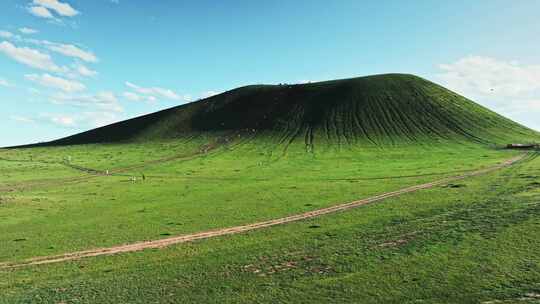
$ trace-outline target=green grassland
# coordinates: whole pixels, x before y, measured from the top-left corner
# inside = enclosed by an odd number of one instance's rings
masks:
[[[218,149],[203,155],[185,160],[171,160],[110,175],[96,175],[75,169],[65,164],[61,170],[63,155],[73,156],[70,164],[113,171],[113,163],[126,164],[141,158],[141,153],[159,157],[164,143],[153,147],[135,144],[109,145],[102,148],[80,146],[11,150],[2,153],[4,159],[18,158],[26,167],[0,173],[2,181],[7,180],[0,207],[1,244],[0,260],[9,260],[48,255],[89,248],[114,245],[141,240],[162,238],[167,236],[238,225],[295,214],[377,194],[491,165],[510,157],[517,152],[491,150],[471,145],[460,145],[420,149],[414,146],[383,150],[352,148],[333,153],[304,153],[301,144],[291,146],[288,154],[277,159],[269,158],[255,141]],[[33,176],[36,169],[28,164],[34,161],[45,161],[46,154],[59,163],[52,163],[54,178],[45,183],[35,185],[26,177]],[[15,161],[0,161],[12,166]],[[139,177],[136,182],[131,181],[132,176]],[[38,166],[46,166],[44,162],[38,162]]]
[[[493,166],[523,152],[501,149],[505,143],[539,142],[540,135],[433,83],[411,75],[391,74],[302,85],[246,86],[203,100],[46,143],[0,150],[0,263],[13,263],[40,256],[47,256],[235,226],[293,215]],[[397,303],[412,302],[433,303],[540,302],[539,208],[540,194],[540,160],[532,150],[524,161],[509,168],[435,188],[412,193],[349,211],[242,234],[177,245],[162,249],[91,258],[55,264],[9,269],[0,267],[0,303]]]
[[[426,190],[346,212],[240,235],[190,243],[162,249],[11,270],[0,270],[0,303],[111,303],[177,303],[194,302],[202,303],[349,302],[353,303],[402,302],[420,300],[430,303],[474,303],[497,299],[523,299],[533,301],[540,291],[539,221],[540,177],[540,160],[531,156],[527,161],[508,169],[463,181],[457,185]],[[415,146],[381,150],[351,149],[334,153],[306,154],[300,145],[276,161],[261,154],[260,145],[244,143],[230,150],[218,149],[190,160],[165,162],[142,168],[147,176],[146,181],[130,182],[129,176],[138,172],[126,172],[121,175],[103,176],[72,183],[34,185],[22,191],[2,192],[0,208],[0,261],[15,261],[34,256],[47,255],[236,225],[302,212],[456,174],[460,171],[492,165],[516,154],[473,145],[460,145],[419,149]],[[58,148],[53,155],[75,154],[86,166],[102,164],[101,155],[112,153],[117,158],[137,159],[140,149],[135,145],[107,145],[104,150],[81,146]],[[4,150],[1,157],[43,157],[44,149]],[[66,177],[79,174],[93,176],[87,173],[66,171]],[[124,151],[121,155],[113,153],[116,149]],[[20,175],[32,174],[23,170]]]

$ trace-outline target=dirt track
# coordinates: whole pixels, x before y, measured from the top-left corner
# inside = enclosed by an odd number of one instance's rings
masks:
[[[321,209],[277,219],[259,222],[247,225],[233,227],[177,236],[158,240],[141,242],[105,248],[101,248],[75,252],[60,255],[39,257],[16,263],[0,263],[0,269],[7,269],[35,265],[47,264],[61,262],[105,255],[110,255],[122,253],[139,251],[152,248],[160,248],[176,244],[215,237],[240,233],[316,217],[327,214],[346,210],[365,205],[381,201],[385,199],[449,183],[455,181],[492,172],[512,165],[524,159],[528,154],[523,154],[488,168],[478,170],[455,176],[450,177],[427,183],[409,187],[395,191],[382,194],[368,198]]]

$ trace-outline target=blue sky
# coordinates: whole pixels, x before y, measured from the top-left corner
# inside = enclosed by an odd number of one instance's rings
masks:
[[[412,73],[435,81],[532,128],[540,130],[540,38],[540,1],[380,1],[335,0],[264,1],[92,0],[1,0],[0,8],[0,146],[49,140],[146,113],[188,102],[242,85],[258,83],[295,83],[394,72]]]

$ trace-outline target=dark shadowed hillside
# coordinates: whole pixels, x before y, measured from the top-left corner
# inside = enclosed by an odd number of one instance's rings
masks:
[[[470,141],[487,144],[515,141],[530,141],[538,139],[538,134],[475,103],[434,83],[412,75],[388,74],[349,79],[294,85],[257,85],[242,87],[199,101],[128,120],[51,142],[44,145],[57,145],[133,141],[162,140],[204,134],[248,133],[282,142],[303,141],[308,145],[323,143],[386,145],[400,143],[429,141]]]

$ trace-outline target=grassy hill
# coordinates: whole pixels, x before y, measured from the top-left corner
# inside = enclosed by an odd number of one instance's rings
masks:
[[[242,87],[199,101],[128,120],[58,140],[44,145],[56,145],[158,140],[192,137],[199,135],[249,134],[270,139],[283,144],[303,141],[309,150],[322,144],[347,144],[382,145],[439,141],[470,141],[487,144],[502,143],[514,141],[531,141],[538,138],[538,134],[430,81],[412,75],[388,74],[315,83],[292,85],[257,85]]]

